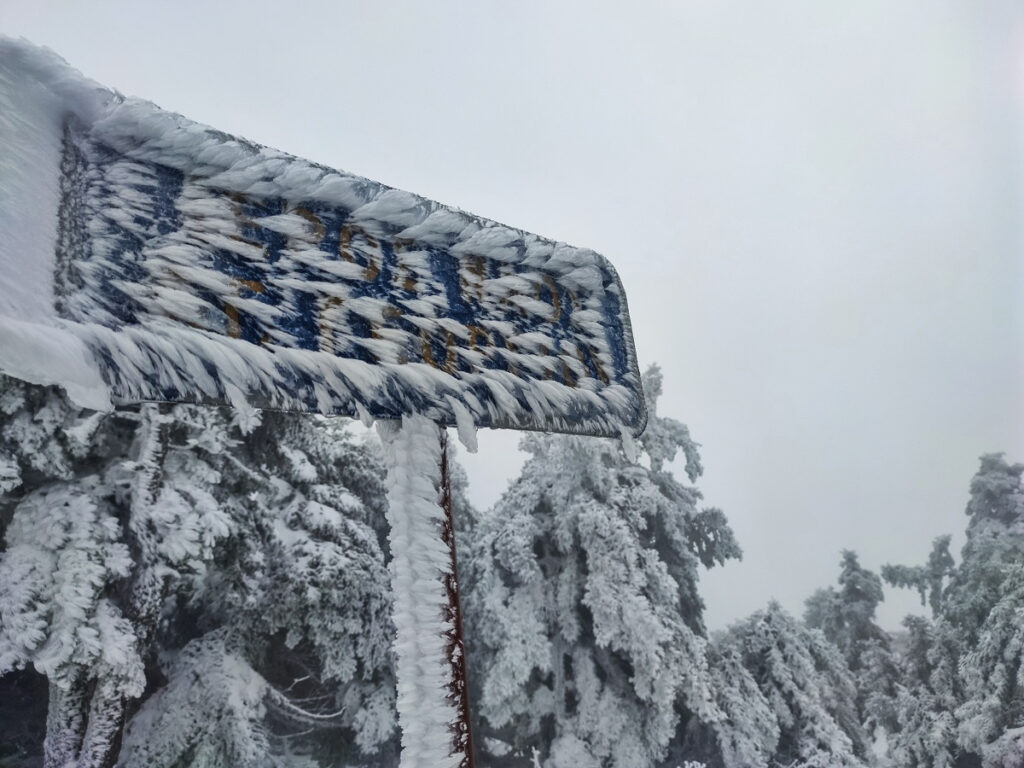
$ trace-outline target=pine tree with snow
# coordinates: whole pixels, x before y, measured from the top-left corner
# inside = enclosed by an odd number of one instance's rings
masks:
[[[778,720],[772,706],[765,697],[753,675],[744,664],[744,659],[738,648],[720,640],[708,644],[708,665],[716,710],[703,718],[691,718],[670,746],[669,755],[659,764],[664,768],[675,768],[690,761],[711,768],[762,768],[769,765],[781,734]]]
[[[1023,464],[1008,464],[1000,453],[981,456],[981,465],[970,486],[971,495],[965,511],[970,518],[967,528],[967,540],[961,552],[961,563],[944,594],[942,613],[964,636],[966,645],[974,644],[989,612],[999,600],[1000,588],[1006,577],[1006,568],[1024,561],[1024,489],[1022,485]]]
[[[903,623],[907,631],[906,646],[899,661],[900,672],[895,705],[897,727],[889,737],[889,755],[894,765],[909,768],[957,768],[962,752],[957,740],[956,709],[962,699],[957,670],[961,645],[950,625],[940,619],[934,623],[922,617],[907,616]]]
[[[918,566],[886,565],[881,569],[884,579],[893,586],[917,589],[923,605],[931,606],[933,620],[916,616],[906,616],[903,622],[906,633],[897,659],[896,694],[894,702],[895,721],[888,735],[889,755],[895,765],[910,768],[953,768],[961,752],[957,740],[955,710],[963,700],[957,670],[962,644],[953,627],[942,616],[943,601],[948,582],[956,572],[955,562],[949,552],[950,536],[935,538],[927,563]]]
[[[230,536],[204,572],[182,584],[177,598],[181,619],[166,638],[168,684],[147,701],[127,731],[123,763],[134,768],[175,768],[187,757],[197,766],[251,768],[267,766],[362,765],[394,757],[395,715],[390,653],[392,637],[389,582],[386,566],[381,462],[375,447],[357,439],[333,419],[266,412],[250,435],[238,441],[223,480],[246,502],[237,510],[238,536]],[[208,672],[260,694],[225,702],[192,689],[191,681]],[[209,755],[203,763],[187,756],[197,749]],[[192,702],[191,709],[179,706],[183,696]],[[207,724],[220,721],[226,726],[212,730]]]
[[[818,630],[810,628],[795,619],[774,603],[733,626],[717,641],[718,653],[724,657],[730,654],[739,661],[755,682],[777,725],[777,739],[773,745],[747,737],[748,744],[739,761],[727,753],[722,765],[765,765],[792,768],[861,768],[865,766],[867,747],[856,709],[856,686],[838,649]],[[754,733],[770,734],[762,714],[754,722]],[[759,699],[752,700],[753,712],[764,708]],[[757,762],[765,752],[769,759]]]
[[[822,631],[826,638],[840,649],[851,670],[856,671],[860,666],[861,657],[867,646],[875,642],[887,640],[885,633],[875,622],[875,614],[878,606],[884,599],[881,579],[874,573],[862,567],[855,552],[844,549],[841,560],[838,591],[832,587],[817,590],[807,601],[804,619],[808,626]]]
[[[1020,630],[1024,598],[1020,573],[1024,565],[1024,464],[1009,465],[1000,454],[983,455],[979,470],[972,480],[966,512],[970,518],[960,566],[954,566],[948,554],[948,539],[938,539],[928,565],[916,568],[897,567],[887,569],[885,577],[902,586],[913,586],[928,597],[936,615],[934,621],[907,618],[910,640],[902,662],[903,674],[897,708],[900,729],[891,740],[891,750],[897,765],[950,767],[970,764],[993,768],[1019,765],[1023,750],[1024,717],[1020,692],[1022,663]]]
[[[1024,464],[1008,464],[1000,453],[982,456],[981,467],[971,482],[971,496],[965,512],[970,516],[961,564],[945,592],[942,614],[945,621],[954,628],[962,643],[958,669],[963,702],[955,713],[959,722],[958,735],[962,749],[980,754],[984,768],[1024,765],[1024,498]]]
[[[31,665],[49,679],[50,695],[44,766],[62,767],[73,761],[82,768],[111,766],[130,705],[143,694],[152,640],[169,586],[178,575],[199,569],[231,527],[230,517],[213,497],[218,478],[205,453],[191,444],[202,436],[176,424],[174,411],[151,405],[107,415],[85,413],[70,406],[58,392],[4,379],[0,405],[0,448],[9,471],[3,503],[10,511],[0,572],[0,675]]]
[[[978,641],[965,652],[960,662],[965,701],[957,710],[959,741],[966,749],[981,755],[983,768],[1001,768],[1024,765],[1024,561],[1006,568],[996,604],[992,607],[978,635]]]
[[[118,766],[186,768],[368,764],[393,752],[395,721],[390,655],[391,628],[380,459],[375,448],[355,439],[335,420],[188,406],[149,406],[96,415],[73,408],[59,392],[5,379],[0,394],[0,522],[4,539],[0,565],[0,675],[29,666],[48,677],[50,689],[44,768],[111,768],[127,722]]]
[[[896,727],[894,705],[897,672],[888,634],[874,621],[877,607],[884,599],[882,582],[878,575],[860,565],[858,557],[853,551],[843,550],[841,558],[838,590],[832,587],[817,590],[806,602],[804,621],[809,627],[820,630],[840,651],[854,679],[857,691],[857,711],[866,732],[881,738]]]
[[[680,715],[712,717],[716,712],[706,660],[701,601],[696,588],[698,568],[739,556],[739,550],[720,510],[699,509],[700,492],[677,482],[664,467],[682,450],[691,483],[701,472],[697,449],[682,424],[658,416],[655,409],[661,386],[660,370],[653,368],[643,377],[650,411],[648,428],[640,444],[642,463],[633,463],[619,441],[578,437],[527,435],[520,445],[531,455],[522,472],[492,510],[480,516],[466,560],[464,596],[474,699],[482,724],[483,746],[499,764],[502,753],[513,763],[536,748],[546,768],[642,767],[658,761],[676,731]]]

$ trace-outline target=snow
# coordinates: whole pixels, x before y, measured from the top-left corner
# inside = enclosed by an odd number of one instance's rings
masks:
[[[0,369],[13,376],[40,385],[61,383],[76,402],[93,409],[109,409],[109,395],[85,345],[76,338],[44,325],[52,321],[57,212],[60,198],[60,168],[62,133],[61,115],[68,108],[62,94],[59,62],[53,54],[31,49],[0,39],[0,164],[0,319]],[[55,77],[48,83],[47,70]]]
[[[0,313],[0,371],[19,379],[38,385],[61,385],[74,402],[82,407],[104,411],[110,410],[111,406],[108,387],[92,360],[92,354],[82,340],[60,329],[37,323],[28,323]],[[0,252],[0,273],[10,273]]]
[[[469,410],[458,399],[449,397],[449,401],[456,420],[457,433],[461,442],[468,452],[473,453],[477,453],[478,447],[476,428]]]
[[[469,427],[515,427],[618,436],[623,425],[638,435],[646,419],[623,288],[610,264],[591,250],[571,247],[215,131],[138,99],[124,97],[87,80],[50,52],[0,37],[0,327],[0,371],[39,384],[61,384],[77,404],[94,409],[143,400],[206,402],[389,418],[417,412],[469,434]]]
[[[388,470],[388,517],[392,558],[393,616],[396,629],[395,651],[398,686],[397,706],[402,733],[402,768],[457,768],[462,757],[453,753],[453,725],[458,719],[459,711],[447,692],[452,680],[452,669],[446,654],[446,633],[452,629],[443,614],[448,601],[443,577],[451,571],[450,554],[440,535],[444,513],[439,503],[439,491],[441,452],[439,427],[423,416],[408,416],[399,422],[378,422]]]
[[[9,58],[0,58],[0,142],[5,150],[0,155],[0,229],[5,234],[0,240],[0,281],[4,281],[0,296],[0,307],[5,315],[34,320],[46,319],[46,306],[53,304],[52,289],[56,232],[52,222],[56,221],[60,195],[59,181],[62,133],[59,117],[61,107],[58,97],[38,84],[11,71]]]

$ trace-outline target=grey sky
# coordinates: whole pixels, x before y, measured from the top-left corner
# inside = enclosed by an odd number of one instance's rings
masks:
[[[90,77],[219,128],[528,230],[599,250],[617,266],[627,290],[641,364],[661,363],[667,390],[659,409],[686,422],[704,450],[706,501],[725,509],[747,554],[744,561],[703,577],[710,625],[718,627],[761,606],[773,596],[796,612],[812,589],[835,581],[840,548],[856,548],[867,565],[924,559],[933,536],[963,531],[967,486],[980,453],[997,449],[1024,461],[1024,288],[1021,211],[1024,194],[1024,15],[1016,2],[920,0],[850,3],[731,1],[624,3],[266,3],[0,2],[0,31],[50,46]],[[492,503],[519,466],[514,434],[486,433],[478,456],[465,458],[477,503]],[[893,627],[916,600],[891,592],[882,619]]]

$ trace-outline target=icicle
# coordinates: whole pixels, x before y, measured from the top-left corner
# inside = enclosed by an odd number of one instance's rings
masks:
[[[360,422],[368,429],[374,425],[375,421],[374,417],[370,413],[360,402],[356,401],[355,406]]]
[[[467,407],[458,399],[450,396],[446,396],[455,417],[459,440],[469,453],[476,453],[478,449],[475,420]]]
[[[620,426],[620,437],[622,449],[628,461],[633,464],[637,463],[639,459],[640,453],[638,446],[629,428],[625,426]]]

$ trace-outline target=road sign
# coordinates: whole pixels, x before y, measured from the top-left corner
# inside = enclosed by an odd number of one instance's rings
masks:
[[[52,269],[33,276],[52,285],[16,286],[51,300],[50,314],[34,321],[80,341],[115,404],[151,400],[232,404],[243,399],[258,407],[391,418],[415,412],[440,422],[618,436],[624,425],[639,433],[645,420],[624,292],[612,267],[600,256],[468,214],[426,199],[237,139],[137,100],[82,84],[72,98],[56,91],[51,71],[40,63],[30,79],[15,71],[8,101],[59,98],[63,109],[36,116],[30,141],[46,140],[61,147],[50,168],[55,196],[53,254],[0,251],[7,275],[24,275],[23,260],[52,259]],[[34,162],[9,129],[3,137],[8,160]],[[17,364],[0,351],[0,369],[18,375]],[[25,321],[21,312],[9,312],[10,320]]]

